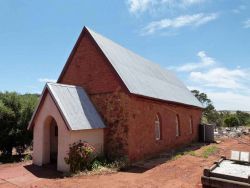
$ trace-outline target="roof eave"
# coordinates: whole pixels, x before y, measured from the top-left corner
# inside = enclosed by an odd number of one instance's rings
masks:
[[[133,93],[130,94],[137,97],[139,97],[144,98],[149,100],[153,100],[156,101],[169,103],[178,105],[182,105],[187,107],[192,108],[204,109],[204,106],[203,108],[201,104],[201,106],[197,106],[189,104],[187,104],[179,102],[167,100],[156,98],[151,97],[144,95]]]

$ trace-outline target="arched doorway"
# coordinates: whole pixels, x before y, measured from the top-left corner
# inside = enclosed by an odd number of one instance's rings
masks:
[[[43,164],[57,164],[58,152],[58,127],[55,119],[51,116],[50,116],[46,118],[44,126],[44,130],[43,141],[44,139],[43,146]]]
[[[58,127],[56,122],[53,118],[50,125],[50,163],[56,164],[57,163],[58,147]]]

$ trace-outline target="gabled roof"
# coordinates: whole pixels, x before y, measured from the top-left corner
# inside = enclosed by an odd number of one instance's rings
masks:
[[[47,89],[54,101],[65,121],[69,130],[80,130],[89,129],[106,128],[100,116],[86,93],[83,88],[77,86],[61,84],[53,83],[46,83],[41,99]],[[36,111],[35,111],[29,124],[28,129],[30,129],[37,113],[38,108],[41,106],[41,100]]]
[[[90,34],[97,45],[106,57],[130,93],[141,96],[148,97],[154,99],[162,100],[177,103],[203,108],[202,104],[196,98],[180,80],[176,77],[174,73],[169,71],[165,68],[163,68],[159,65],[152,62],[144,58],[125,48],[105,37],[97,33],[86,27],[85,26],[77,41],[59,77],[58,82],[60,81],[70,62],[77,48],[80,43],[81,39],[86,33]]]
[[[125,48],[114,42],[93,31],[88,28],[84,28],[88,31],[109,61],[124,83],[130,92],[134,94],[162,100],[174,102],[189,105],[198,107],[202,108],[202,105],[197,99],[177,77],[171,72],[166,69],[161,67],[157,64],[153,63],[146,59]]]

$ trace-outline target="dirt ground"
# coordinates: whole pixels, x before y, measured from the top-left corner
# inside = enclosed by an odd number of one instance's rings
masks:
[[[75,187],[73,188],[82,187],[119,187],[123,188],[128,187],[144,187],[155,188],[159,187],[178,188],[201,187],[201,183],[200,179],[204,168],[211,166],[213,162],[218,160],[223,155],[229,157],[230,153],[230,150],[250,151],[250,137],[245,137],[240,139],[226,139],[219,144],[215,144],[219,149],[217,153],[206,158],[195,156],[188,154],[184,155],[173,160],[167,160],[164,158],[164,154],[156,158],[140,163],[126,171],[109,174],[99,175],[84,175],[75,177],[61,178],[61,174],[56,172],[51,169],[33,166],[31,162],[0,165],[0,188],[19,187],[57,187],[64,188]],[[204,147],[195,149],[195,153],[201,153]]]

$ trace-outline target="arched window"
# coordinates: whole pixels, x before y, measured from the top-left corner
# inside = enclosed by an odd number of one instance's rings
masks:
[[[190,134],[193,134],[193,119],[191,115],[189,121],[190,130]]]
[[[179,137],[180,135],[180,121],[178,113],[176,116],[176,137]]]
[[[156,140],[160,140],[161,138],[161,124],[159,115],[157,114],[155,118],[155,123],[154,121],[155,127],[155,138]]]

